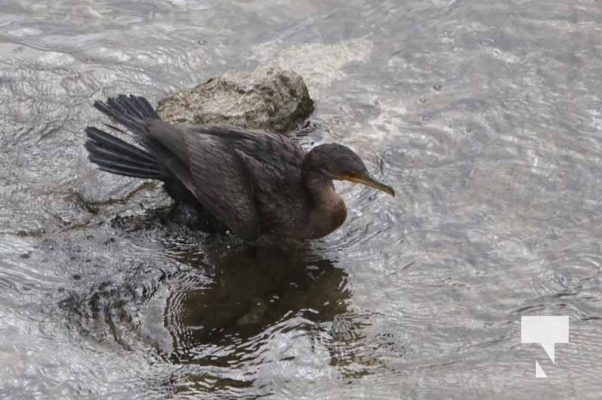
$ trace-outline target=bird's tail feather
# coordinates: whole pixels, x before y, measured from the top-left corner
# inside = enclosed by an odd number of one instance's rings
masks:
[[[142,139],[147,131],[145,119],[161,119],[150,103],[143,97],[131,95],[130,96],[122,95],[118,95],[120,96],[109,98],[106,102],[98,101],[94,102],[94,107],[115,121],[125,126],[137,136]]]
[[[85,146],[89,153],[89,160],[98,165],[101,170],[124,176],[153,179],[164,179],[165,175],[160,165],[154,156],[148,152],[124,141],[97,128],[88,126],[85,130],[88,138]]]

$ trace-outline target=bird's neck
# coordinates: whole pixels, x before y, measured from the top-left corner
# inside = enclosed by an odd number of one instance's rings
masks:
[[[309,196],[309,198],[314,205],[318,205],[330,201],[331,194],[334,190],[333,180],[320,173],[315,172],[310,169],[303,170],[303,184],[306,191]]]
[[[312,236],[317,237],[325,236],[340,226],[346,218],[347,213],[345,204],[342,198],[336,192],[332,180],[320,173],[308,169],[303,171],[303,184],[307,193],[310,212],[308,216],[307,227],[312,230]]]

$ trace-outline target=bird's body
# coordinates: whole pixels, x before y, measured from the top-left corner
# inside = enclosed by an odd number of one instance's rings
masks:
[[[338,145],[321,145],[307,153],[295,142],[280,134],[250,130],[221,125],[173,125],[163,122],[144,98],[132,96],[119,96],[106,102],[95,102],[96,108],[133,132],[138,146],[132,145],[94,127],[87,127],[88,140],[86,144],[91,160],[103,170],[121,175],[163,180],[166,190],[174,199],[204,210],[239,236],[250,239],[263,235],[307,239],[325,236],[340,226],[346,218],[346,209],[343,199],[335,192],[332,180],[337,178],[329,174],[326,168],[333,158],[333,146],[342,147],[359,159],[351,150]]]
[[[163,129],[169,129],[169,137],[174,147],[181,147],[182,152],[177,156],[185,161],[190,171],[191,185],[181,184],[181,175],[166,180],[166,188],[172,197],[199,208],[203,207],[238,234],[247,237],[254,237],[261,234],[299,238],[313,238],[323,236],[331,232],[344,222],[346,211],[344,201],[336,192],[331,182],[326,184],[318,199],[305,189],[302,168],[306,153],[300,146],[282,135],[268,132],[244,130],[230,126],[208,125],[174,127],[153,119],[148,125],[149,132],[156,133]],[[223,202],[224,197],[230,201]],[[314,212],[308,214],[311,208]]]

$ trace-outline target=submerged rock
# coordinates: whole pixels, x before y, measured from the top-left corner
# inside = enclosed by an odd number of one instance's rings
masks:
[[[157,111],[165,121],[173,123],[224,123],[249,128],[267,130],[284,133],[297,128],[311,113],[314,107],[303,79],[295,72],[274,67],[258,69],[251,73],[229,72],[189,89],[178,92],[160,101]]]

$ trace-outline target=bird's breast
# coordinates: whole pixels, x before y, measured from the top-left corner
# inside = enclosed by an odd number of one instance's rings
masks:
[[[347,215],[347,209],[345,203],[341,198],[334,210],[332,218],[333,229],[331,230],[334,230],[343,224],[346,219]]]
[[[314,210],[315,212],[310,222],[308,238],[318,238],[323,237],[331,233],[341,226],[345,220],[347,215],[347,210],[344,201],[340,197],[337,201],[326,204],[318,210]]]

